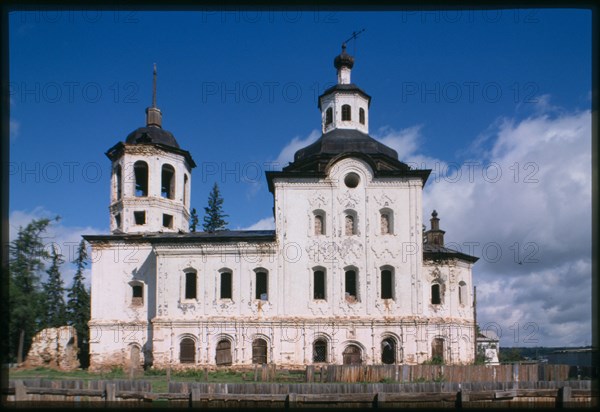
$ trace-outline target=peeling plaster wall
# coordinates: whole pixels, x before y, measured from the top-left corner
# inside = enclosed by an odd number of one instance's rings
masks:
[[[313,363],[313,343],[318,337],[327,341],[328,363],[343,363],[343,351],[352,343],[362,349],[362,364],[381,363],[382,340],[390,336],[396,343],[395,362],[413,364],[431,359],[434,339],[444,338],[443,356],[446,364],[470,363],[474,357],[471,264],[458,261],[436,262],[422,260],[422,184],[420,178],[374,178],[368,163],[352,158],[345,158],[333,165],[326,179],[276,179],[275,187],[276,242],[265,243],[248,241],[223,243],[114,243],[93,245],[95,251],[101,252],[92,269],[91,365],[97,369],[113,365],[129,365],[133,362],[160,367],[194,367],[200,365],[214,365],[218,341],[225,339],[231,342],[232,365],[252,364],[252,342],[259,337],[268,342],[268,361],[282,365],[297,366]],[[381,299],[381,269],[392,268],[394,278],[393,299]],[[315,269],[326,271],[326,299],[313,299],[313,273]],[[357,271],[357,301],[349,302],[345,297],[345,270]],[[266,301],[255,299],[257,270],[268,272],[268,295]],[[193,362],[180,364],[180,343],[185,337],[193,340],[195,349]],[[232,299],[220,299],[220,273],[226,270],[232,273]],[[197,274],[196,298],[185,299],[185,272]],[[131,281],[144,284],[143,306],[132,305]],[[393,211],[391,233],[381,234],[381,210]],[[442,285],[442,303],[431,305],[430,286],[435,279]],[[324,234],[316,235],[314,229],[314,211],[325,212]],[[345,235],[345,213],[352,213],[355,218],[355,235]],[[357,188],[347,188],[343,179],[350,171],[361,177]],[[458,283],[464,281],[468,291],[464,304],[458,302]]]

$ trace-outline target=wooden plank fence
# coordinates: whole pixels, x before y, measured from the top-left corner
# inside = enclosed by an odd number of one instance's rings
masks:
[[[82,389],[83,381],[26,380],[31,384],[40,385],[35,387],[26,385],[24,381],[12,381],[11,386],[4,394],[6,401],[26,402],[31,405],[51,402],[71,405],[88,401],[92,398],[105,403],[168,401],[171,406],[198,407],[219,407],[288,408],[309,406],[314,407],[453,407],[542,406],[591,406],[596,404],[598,393],[592,390],[591,381],[543,382],[521,382],[517,386],[515,382],[459,383],[430,382],[426,383],[392,384],[383,383],[355,384],[327,383],[323,384],[228,383],[170,382],[168,393],[152,393],[149,382],[139,381],[90,381]]]
[[[550,381],[566,381],[569,377],[569,365],[521,364],[516,363],[504,365],[367,365],[326,365],[322,366],[310,365],[306,367],[306,382],[345,382],[349,383],[368,382],[435,382],[439,381],[456,383],[465,382],[527,382]]]

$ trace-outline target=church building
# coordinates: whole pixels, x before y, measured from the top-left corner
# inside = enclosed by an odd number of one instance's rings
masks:
[[[189,231],[192,170],[197,166],[190,153],[181,147],[173,134],[162,128],[162,112],[157,108],[155,90],[152,106],[146,109],[146,125],[135,130],[105,153],[112,163],[110,211],[110,234],[83,236],[92,246],[90,345],[90,369],[95,370],[132,364],[165,368],[236,366],[270,363],[292,367],[313,364],[419,364],[427,361],[458,365],[473,362],[476,350],[474,320],[472,267],[477,258],[445,247],[437,213],[433,210],[427,231],[422,208],[422,192],[431,171],[413,169],[399,159],[396,151],[369,136],[370,96],[350,80],[355,59],[346,52],[346,45],[334,60],[338,83],[319,96],[322,137],[296,152],[293,161],[281,170],[266,172],[269,191],[273,194],[275,230],[218,231],[211,233]]]

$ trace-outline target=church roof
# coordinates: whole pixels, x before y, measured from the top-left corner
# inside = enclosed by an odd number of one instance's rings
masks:
[[[256,242],[275,241],[275,230],[223,230],[210,233],[206,232],[178,233],[167,232],[163,233],[149,233],[98,235],[83,235],[84,239],[89,242],[98,242],[122,240],[133,241],[138,241],[154,243],[186,242],[189,243],[210,243],[219,242],[242,241]]]
[[[466,261],[472,263],[474,263],[480,259],[474,256],[468,255],[458,251],[444,247],[445,246],[436,245],[425,243],[423,246],[423,256],[424,260],[436,260],[457,259]]]
[[[125,141],[128,144],[137,144],[142,143],[146,144],[150,143],[159,144],[179,149],[180,147],[172,133],[157,126],[150,125],[137,128],[128,135]]]

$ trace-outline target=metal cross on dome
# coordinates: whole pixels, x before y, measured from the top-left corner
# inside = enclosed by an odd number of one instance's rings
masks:
[[[343,46],[351,40],[356,40],[356,39],[358,36],[360,34],[366,30],[366,29],[363,28],[357,32],[355,31],[353,31],[352,36],[351,36],[346,40],[343,42]],[[354,42],[353,45],[354,48],[353,53],[355,53],[355,50],[356,42]]]

